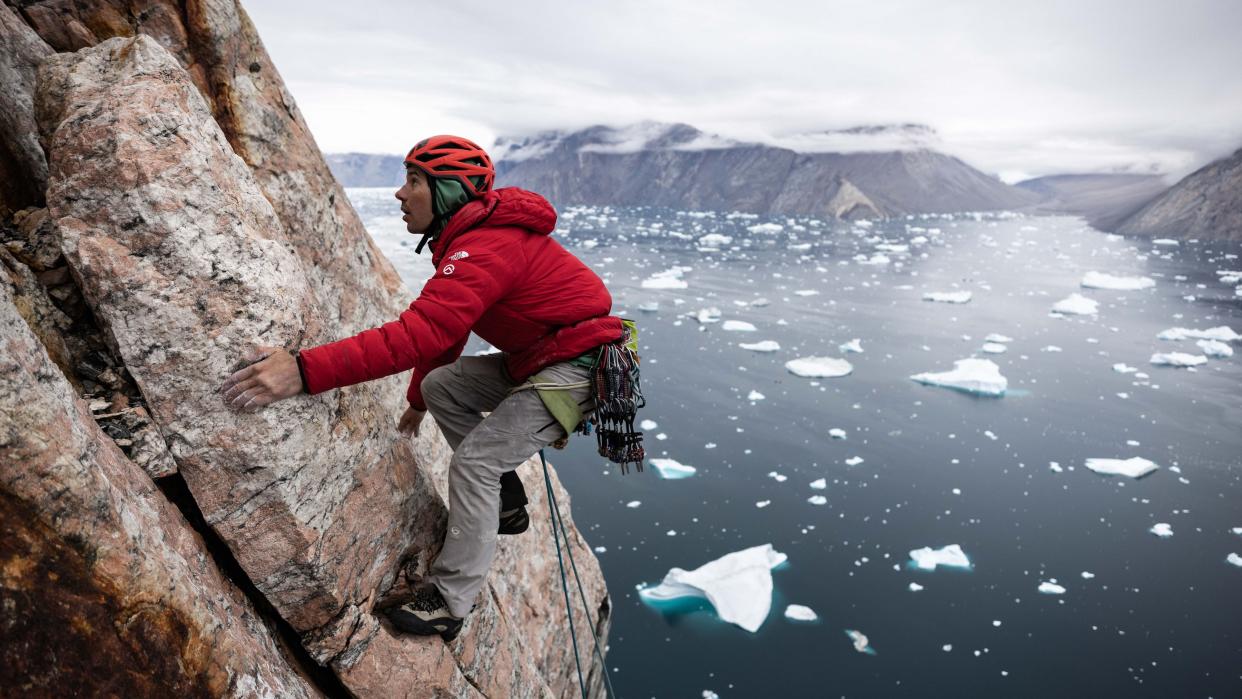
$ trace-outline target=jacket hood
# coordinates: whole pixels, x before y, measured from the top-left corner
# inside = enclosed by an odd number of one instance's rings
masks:
[[[431,245],[434,259],[438,259],[441,254],[451,246],[453,239],[465,232],[484,225],[491,227],[521,227],[535,234],[548,235],[555,229],[557,218],[556,211],[548,201],[539,194],[515,187],[508,187],[490,191],[481,197],[465,204],[452,216],[439,237]]]

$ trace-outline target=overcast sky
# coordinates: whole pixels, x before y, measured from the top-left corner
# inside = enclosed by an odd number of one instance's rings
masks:
[[[495,2],[380,0],[242,0],[324,152],[402,153],[423,135],[455,132],[489,145],[497,136],[647,120],[684,122],[727,137],[787,145],[807,143],[804,133],[866,124],[921,123],[937,130],[936,147],[1011,181],[1026,175],[1156,168],[1177,176],[1242,146],[1242,2],[1235,0],[1041,0],[1037,2],[757,2]]]

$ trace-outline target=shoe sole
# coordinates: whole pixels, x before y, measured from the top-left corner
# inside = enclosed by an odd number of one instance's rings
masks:
[[[403,609],[397,608],[388,612],[388,618],[396,628],[405,633],[424,636],[438,635],[446,642],[453,641],[459,634],[462,627],[461,622],[453,627],[430,623]]]
[[[501,535],[516,535],[525,532],[529,527],[530,519],[528,514],[524,509],[518,514],[512,515],[500,521],[498,532]]]

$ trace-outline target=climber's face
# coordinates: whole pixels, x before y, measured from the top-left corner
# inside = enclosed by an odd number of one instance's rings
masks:
[[[431,226],[434,217],[432,203],[432,196],[426,175],[416,167],[407,166],[405,183],[395,193],[396,198],[401,202],[401,208],[408,232],[418,234],[425,232]]]

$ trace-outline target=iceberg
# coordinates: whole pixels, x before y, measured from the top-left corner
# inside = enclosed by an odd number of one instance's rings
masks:
[[[845,633],[850,638],[853,643],[854,649],[859,652],[871,655],[877,654],[874,649],[870,647],[868,638],[858,630],[846,629]]]
[[[812,489],[821,490],[826,489],[827,485],[825,478],[821,478],[813,481],[809,484]]]
[[[692,466],[682,464],[675,460],[667,458],[648,458],[649,463],[656,468],[662,478],[671,480],[686,478],[692,476],[697,470]]]
[[[804,297],[819,295],[820,292],[818,290],[808,289],[803,289],[801,290],[795,290],[793,293],[796,295]]]
[[[1204,330],[1191,329],[1176,327],[1165,330],[1158,334],[1157,338],[1163,340],[1176,340],[1195,339],[1216,340],[1222,342],[1233,342],[1242,339],[1242,337],[1228,326],[1218,326]]]
[[[645,419],[640,422],[640,428],[646,431],[650,430],[654,430],[658,427],[658,423],[649,419]]]
[[[1233,354],[1233,350],[1231,346],[1218,340],[1201,339],[1196,341],[1196,345],[1201,349],[1206,356],[1217,358],[1231,357]]]
[[[915,582],[911,582],[908,586],[909,591],[914,592],[922,591],[925,587]]]
[[[1155,280],[1147,277],[1119,277],[1099,272],[1091,271],[1086,274],[1080,283],[1082,287],[1087,288],[1117,290],[1140,290],[1155,287]]]
[[[757,330],[755,326],[748,322],[737,320],[728,320],[723,323],[722,330],[729,331],[752,332]]]
[[[774,550],[771,544],[764,544],[728,554],[690,571],[677,568],[671,568],[658,586],[639,589],[640,598],[649,603],[657,603],[683,597],[701,597],[711,603],[720,619],[754,633],[769,616],[773,588],[771,569],[786,561],[788,556]]]
[[[747,396],[747,400],[752,401],[757,401],[765,399],[765,395],[755,390],[751,390]]]
[[[631,509],[635,509],[641,506],[641,501],[635,500],[626,503],[626,507]]]
[[[1053,305],[1052,312],[1067,315],[1093,315],[1098,313],[1098,302],[1083,296],[1077,293],[1072,293],[1071,295]]]
[[[987,342],[980,348],[983,352],[991,354],[998,354],[1003,353],[1009,348],[1004,344],[992,342]]]
[[[1130,367],[1123,363],[1117,363],[1112,366],[1113,371],[1124,374],[1134,373],[1138,371],[1135,367]]]
[[[839,350],[844,353],[863,353],[864,351],[859,338],[855,338],[847,342],[839,345]]]
[[[781,232],[784,228],[782,225],[773,223],[761,223],[747,227],[747,230],[753,233],[766,234],[773,234]]]
[[[679,266],[674,266],[668,270],[657,273],[642,281],[641,288],[648,289],[687,289],[688,283],[682,279],[684,272],[689,270],[689,267]]]
[[[1192,355],[1187,353],[1177,352],[1170,353],[1157,353],[1152,355],[1150,359],[1150,364],[1161,366],[1184,367],[1191,367],[1201,365],[1207,363],[1207,357],[1200,355]]]
[[[789,372],[801,377],[814,378],[833,378],[845,376],[853,372],[853,366],[846,360],[837,358],[812,356],[794,359],[786,362],[785,367]]]
[[[1058,584],[1054,581],[1047,582],[1041,582],[1038,587],[1038,591],[1043,594],[1060,595],[1066,593],[1066,588]]]
[[[1146,459],[1139,457],[1132,457],[1128,459],[1100,458],[1088,458],[1085,462],[1086,468],[1104,475],[1121,475],[1137,479],[1147,475],[1158,469],[1158,465]]]
[[[691,315],[696,321],[702,324],[716,323],[721,321],[721,310],[716,307],[711,307],[702,309]]]
[[[1161,538],[1167,538],[1173,536],[1173,531],[1171,525],[1167,523],[1157,523],[1150,528],[1149,532]]]
[[[849,458],[845,460],[846,465],[853,466],[859,465],[865,461],[862,457],[855,456]]]
[[[638,307],[639,310],[643,312],[658,312],[659,308],[659,302],[644,302],[646,303],[641,303]]]
[[[847,434],[845,430],[841,428],[831,428],[829,431],[829,436],[833,439],[838,439],[843,440],[847,438]]]
[[[1242,567],[1242,557],[1237,553],[1229,553],[1226,558],[1226,562],[1233,565],[1238,567]]]
[[[819,495],[813,495],[806,500],[811,504],[819,506],[827,504],[827,500],[825,496]]]
[[[818,615],[810,608],[806,606],[794,604],[789,604],[786,608],[784,614],[786,618],[796,621],[811,622],[818,620]]]
[[[910,551],[909,555],[914,567],[924,570],[935,570],[937,566],[955,567],[966,569],[971,569],[972,565],[969,559],[958,544],[954,544],[933,550],[930,546]]]
[[[1162,246],[1177,246],[1181,243],[1174,239],[1163,238],[1153,239],[1152,242],[1153,245]]]
[[[988,359],[968,358],[954,361],[954,369],[946,372],[917,374],[910,377],[914,381],[928,385],[940,386],[975,394],[991,396],[1003,396],[1007,389],[1007,379],[1000,374],[998,365]]]
[[[922,300],[928,301],[957,304],[964,304],[969,302],[972,298],[972,292],[968,291],[959,291],[957,292],[926,292],[922,294]]]
[[[1009,343],[1013,341],[1013,338],[997,333],[991,333],[984,338],[985,342],[998,343]]]
[[[732,237],[714,233],[710,233],[698,238],[698,245],[705,248],[718,248],[733,243]]]
[[[739,343],[739,347],[747,350],[766,353],[775,352],[780,350],[780,346],[778,342],[770,340],[766,340],[755,343]]]

